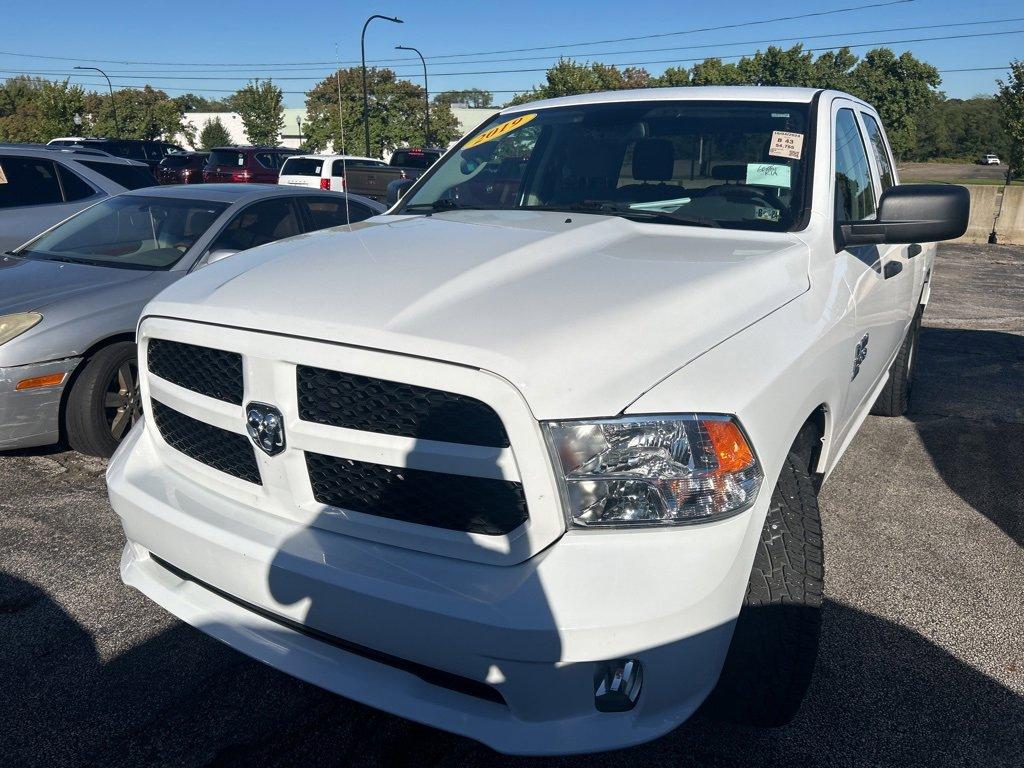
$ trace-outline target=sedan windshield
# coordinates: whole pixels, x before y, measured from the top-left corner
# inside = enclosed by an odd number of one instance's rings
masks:
[[[400,213],[433,213],[458,209],[551,210],[618,216],[655,223],[777,231],[797,228],[806,205],[804,194],[807,165],[808,106],[798,103],[698,101],[654,101],[586,105],[545,109],[496,116],[430,172],[401,206]]]
[[[17,255],[24,257],[125,268],[152,270],[167,269],[174,265],[210,227],[227,207],[227,203],[129,195],[123,195],[108,199],[89,208],[27,244]]]

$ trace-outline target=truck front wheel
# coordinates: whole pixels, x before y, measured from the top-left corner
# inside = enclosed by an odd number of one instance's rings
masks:
[[[813,673],[820,636],[824,568],[821,523],[814,483],[807,465],[807,457],[792,451],[788,456],[772,496],[771,505],[763,527],[747,589],[720,679],[705,708],[713,716],[750,725],[779,726],[788,723],[799,709]]]

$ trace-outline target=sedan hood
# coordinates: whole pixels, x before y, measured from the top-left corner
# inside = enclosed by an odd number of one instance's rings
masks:
[[[147,271],[96,266],[35,259],[25,259],[12,256],[0,256],[0,315],[26,311],[40,310],[82,293],[123,284],[148,278],[153,274]]]
[[[383,216],[353,228],[320,232],[238,254],[179,281],[157,297],[144,313],[287,334],[437,359],[488,370],[509,380],[521,391],[538,419],[614,415],[666,376],[710,348],[807,290],[808,249],[797,236],[635,222],[618,217],[529,211],[460,211],[425,217]]]

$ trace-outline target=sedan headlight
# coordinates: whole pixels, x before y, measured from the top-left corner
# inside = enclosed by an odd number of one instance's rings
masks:
[[[34,312],[26,312],[0,316],[0,345],[4,344],[38,324],[42,319],[42,315]]]
[[[668,526],[708,521],[740,512],[753,503],[764,477],[758,462],[737,422],[729,416],[695,414],[664,416],[640,416],[601,420],[545,422],[544,428],[557,466],[561,471],[570,524],[589,528],[604,527]]]

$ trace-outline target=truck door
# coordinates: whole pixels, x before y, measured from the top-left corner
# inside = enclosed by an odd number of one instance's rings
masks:
[[[856,332],[854,338],[849,340],[849,374],[851,381],[844,410],[847,421],[870,403],[865,402],[885,373],[902,339],[907,320],[907,302],[913,281],[912,270],[906,270],[893,246],[850,246],[839,252],[838,257],[844,262],[846,277],[855,304]],[[875,219],[879,196],[877,171],[868,153],[861,126],[852,104],[838,101],[833,105],[834,189],[835,218],[837,222]]]

